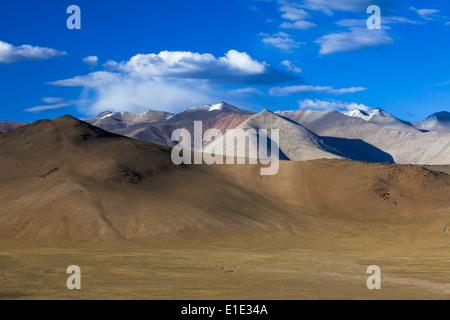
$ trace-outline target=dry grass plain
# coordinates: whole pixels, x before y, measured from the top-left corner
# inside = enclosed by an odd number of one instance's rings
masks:
[[[1,299],[181,299],[185,300],[208,299],[450,299],[449,259],[448,248],[393,248],[387,245],[377,249],[336,247],[332,249],[306,248],[292,246],[254,248],[198,245],[192,248],[186,247],[108,248],[66,249],[61,248],[17,249],[1,249],[0,254]],[[70,291],[66,287],[66,267],[72,264],[80,265],[82,275],[82,289]],[[373,264],[379,265],[382,273],[382,290],[369,290],[366,286],[366,268]]]

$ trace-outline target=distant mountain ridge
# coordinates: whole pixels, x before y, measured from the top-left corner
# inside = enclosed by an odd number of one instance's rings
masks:
[[[176,114],[159,111],[150,110],[142,113],[134,113],[126,112],[114,113],[107,111],[101,113],[87,122],[108,131],[149,142],[172,146],[176,144],[171,140],[171,135],[174,130],[184,128],[190,131],[193,137],[193,129],[194,121],[202,121],[203,131],[214,127],[223,130],[234,128],[238,126],[254,113],[250,111],[238,108],[225,102],[221,102],[216,104],[210,104],[188,108]]]
[[[323,230],[335,232],[338,225],[344,226],[337,234],[367,233],[367,223],[373,224],[373,240],[379,240],[380,221],[388,217],[396,224],[386,225],[386,233],[390,238],[393,230],[401,230],[409,241],[410,231],[426,224],[426,229],[418,229],[417,237],[423,236],[423,230],[442,237],[447,237],[441,232],[448,224],[441,211],[449,208],[450,176],[418,166],[402,166],[391,164],[374,164],[336,159],[295,162],[281,161],[277,175],[262,179],[259,165],[214,166],[202,165],[175,166],[171,158],[171,148],[132,139],[111,133],[67,115],[53,120],[40,120],[4,134],[0,135],[0,204],[0,242],[4,246],[30,244],[39,244],[54,248],[55,245],[105,244],[150,245],[175,241],[180,244],[190,240],[202,241],[221,238],[242,242],[263,238],[269,235],[296,237],[288,240],[303,241],[308,237],[322,236]],[[336,157],[331,149],[325,149],[333,140],[326,141],[299,124],[265,110],[245,121],[241,128],[278,128],[293,139],[280,139],[280,148],[292,158],[301,156]],[[414,228],[403,231],[406,217],[410,217]],[[335,241],[338,237],[333,233],[326,241]],[[355,119],[336,113],[340,116],[358,122],[363,120]],[[298,150],[291,140],[302,148]]]
[[[422,121],[416,122],[413,124],[418,128],[424,130],[450,133],[450,112],[444,111],[440,112],[438,112],[431,115]]]
[[[270,130],[279,129],[279,139],[278,146],[281,160],[303,161],[319,159],[344,159],[361,160],[371,162],[393,162],[393,158],[384,152],[360,140],[324,137],[318,135],[301,124],[297,122],[266,110],[254,115],[240,125],[235,129],[244,129],[236,134],[244,139],[244,132],[248,129],[254,129],[259,140],[258,132],[262,129],[266,129]],[[227,146],[227,139],[233,138],[234,133],[223,133],[225,134],[204,148],[204,152],[211,153],[215,153],[232,155],[236,151],[240,151],[242,155],[244,150],[227,150],[224,148],[223,153],[220,152],[220,146]],[[246,146],[245,152],[249,154],[249,149],[253,149],[253,154],[257,154],[258,148],[258,144]],[[360,152],[354,152],[357,148]]]
[[[356,109],[344,112],[330,111],[318,111],[305,109],[288,111],[281,110],[274,113],[267,110],[257,113],[236,107],[224,102],[209,104],[188,108],[176,114],[163,111],[150,110],[138,113],[104,111],[86,122],[107,131],[120,135],[161,145],[174,146],[177,142],[171,140],[172,133],[177,129],[186,128],[191,134],[191,139],[194,139],[194,121],[202,121],[202,133],[211,128],[219,129],[224,136],[210,144],[204,142],[203,147],[206,152],[218,145],[219,141],[226,139],[226,130],[231,129],[280,129],[279,149],[281,159],[297,161],[325,158],[339,158],[373,162],[393,162],[403,164],[424,164],[437,165],[450,163],[450,113],[445,111],[436,113],[419,122],[412,123],[401,120],[381,109],[362,110]],[[0,121],[0,132],[7,132],[23,125],[23,123]]]
[[[0,134],[5,133],[12,130],[16,129],[24,125],[26,125],[26,123],[17,122],[5,121],[0,121]]]
[[[390,155],[395,163],[406,164],[450,164],[450,134],[439,132],[422,132],[418,130],[415,132],[400,131],[391,129],[369,122],[358,117],[353,117],[334,111],[295,110],[297,111],[280,111],[278,114],[302,125],[323,138],[332,139],[338,138],[352,140],[360,140]],[[354,154],[358,154],[358,149],[354,146],[348,146],[347,150]]]
[[[448,112],[442,112],[432,115],[422,122],[422,126],[399,119],[382,109],[377,108],[365,111],[357,109],[345,112],[308,110],[278,111],[274,113],[264,110],[257,114],[222,102],[217,104],[210,104],[188,108],[174,115],[158,111],[149,111],[142,113],[103,113],[88,122],[111,132],[150,142],[172,146],[176,143],[170,139],[172,132],[177,129],[184,128],[190,131],[193,140],[193,121],[202,121],[203,131],[212,128],[218,128],[225,136],[205,148],[206,152],[216,147],[220,140],[226,140],[226,130],[235,128],[280,129],[280,157],[295,161],[323,158],[340,158],[376,162],[389,162],[419,164],[450,164],[450,129]]]
[[[414,125],[406,121],[401,120],[392,115],[384,110],[379,108],[375,108],[368,111],[367,112],[359,109],[354,109],[350,111],[341,112],[345,115],[352,117],[360,118],[366,121],[380,126],[386,128],[393,130],[415,133],[419,131]]]
[[[253,112],[235,107],[225,102],[219,102],[221,103],[213,104],[208,104],[196,107],[192,107],[188,108],[181,112],[182,113],[190,112],[207,111],[207,112],[218,111],[227,113],[248,114],[253,114]]]

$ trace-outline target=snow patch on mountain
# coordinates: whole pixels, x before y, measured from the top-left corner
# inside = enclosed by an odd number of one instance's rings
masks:
[[[352,117],[360,118],[366,121],[370,121],[371,120],[375,117],[381,117],[393,119],[397,119],[395,117],[390,114],[379,108],[375,108],[367,112],[359,109],[354,109],[350,111],[346,111],[340,112],[346,115]]]

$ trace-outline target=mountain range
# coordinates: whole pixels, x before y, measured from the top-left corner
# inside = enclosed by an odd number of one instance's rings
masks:
[[[437,165],[450,163],[450,113],[445,111],[433,114],[422,121],[413,123],[401,120],[381,109],[362,110],[356,109],[344,112],[330,111],[301,110],[272,112],[264,110],[257,114],[222,102],[220,103],[193,107],[176,114],[160,111],[150,110],[141,113],[105,111],[86,122],[109,132],[148,142],[170,146],[174,146],[177,142],[171,140],[172,131],[185,127],[191,134],[191,138],[194,139],[194,121],[201,121],[203,133],[207,130],[213,128],[219,129],[224,135],[209,145],[204,144],[204,152],[218,151],[217,147],[226,141],[228,129],[280,129],[280,159],[299,161],[326,158],[335,158],[374,162],[393,162],[401,164],[424,164]],[[0,125],[0,132],[6,132],[25,124],[2,121]]]
[[[234,128],[243,122],[253,113],[249,111],[243,110],[222,102],[222,103],[189,108],[177,114],[173,114],[164,112],[151,110],[146,112],[140,113],[118,112],[114,113],[108,112],[103,112],[87,122],[103,129],[119,134],[145,141],[155,143],[166,145],[176,145],[171,140],[171,136],[173,131],[180,128],[187,128],[192,134],[194,129],[194,121],[202,121],[203,127],[203,132],[214,127],[222,130]]]
[[[404,164],[447,164],[450,160],[450,124],[446,119],[447,111],[430,116],[422,126],[398,119],[380,108],[366,111],[356,109],[349,112],[303,110],[271,112],[265,109],[257,114],[222,102],[217,104],[189,108],[175,115],[158,111],[149,111],[137,114],[125,112],[118,113],[104,112],[87,122],[111,132],[149,142],[172,146],[177,143],[170,138],[175,129],[184,128],[189,130],[193,139],[194,121],[202,121],[203,132],[211,128],[218,128],[225,135],[204,149],[209,152],[225,141],[227,129],[280,129],[280,158],[294,161],[309,160],[324,158],[336,158],[375,162],[392,162]]]
[[[435,113],[423,120],[419,122],[414,123],[414,127],[415,126],[420,129],[429,131],[446,132],[450,132],[450,113],[445,111],[441,112]]]
[[[13,130],[17,128],[26,124],[26,123],[13,122],[9,121],[0,121],[0,134]]]
[[[450,226],[450,166],[401,165],[392,163],[392,156],[362,140],[327,136],[327,130],[341,136],[374,133],[397,135],[405,142],[412,137],[448,138],[448,133],[422,132],[415,133],[396,131],[336,112],[302,111],[278,114],[265,110],[257,114],[224,112],[209,106],[172,116],[159,113],[127,114],[117,115],[117,122],[125,122],[124,128],[141,119],[161,124],[177,116],[179,123],[188,123],[201,114],[226,128],[230,123],[237,128],[250,129],[278,127],[283,160],[321,158],[308,161],[280,161],[277,175],[261,176],[262,164],[222,165],[174,165],[171,158],[172,148],[116,134],[69,116],[33,122],[0,135],[0,239],[1,297],[8,299],[64,298],[121,299],[127,298],[148,299],[199,297],[206,299],[254,298],[259,299],[362,298],[449,298],[448,258]],[[383,268],[383,289],[381,294],[366,289],[366,268],[375,263]],[[81,267],[83,290],[67,291],[64,275],[70,263]],[[353,157],[367,158],[379,163],[345,160]],[[420,149],[409,146],[411,154]]]
[[[314,237],[315,230],[327,229],[327,238],[338,236],[332,228],[342,229],[339,219],[359,230],[359,219],[364,219],[364,228],[376,228],[380,218],[387,219],[394,223],[398,214],[409,214],[420,224],[422,211],[449,205],[450,177],[445,173],[418,166],[401,166],[394,164],[374,164],[336,159],[294,162],[281,161],[278,175],[262,179],[259,173],[260,165],[218,166],[199,165],[175,166],[171,159],[171,148],[114,134],[69,116],[65,116],[52,120],[41,120],[0,135],[0,177],[2,181],[0,188],[0,239],[1,243],[47,243],[53,245],[67,243],[92,243],[133,241],[137,242],[200,239],[222,236],[242,239],[277,233],[279,237],[303,236]],[[262,127],[274,123],[283,127],[295,137],[305,142],[304,148],[318,157],[334,156],[316,135],[301,126],[267,111],[247,119],[247,125]],[[281,144],[287,155],[293,157],[298,150]],[[426,219],[432,219],[443,228],[441,216],[428,214]],[[392,230],[376,231],[388,237]],[[428,231],[438,235],[436,229],[432,228]],[[331,221],[327,212],[333,212]]]

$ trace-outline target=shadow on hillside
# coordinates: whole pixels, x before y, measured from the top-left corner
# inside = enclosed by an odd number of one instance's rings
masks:
[[[334,148],[326,151],[354,160],[370,162],[377,163],[387,163],[385,162],[395,163],[393,157],[389,154],[362,140],[358,139],[349,139],[333,137],[320,137],[325,145],[324,148],[330,147]]]

